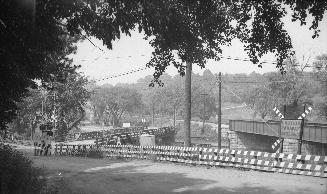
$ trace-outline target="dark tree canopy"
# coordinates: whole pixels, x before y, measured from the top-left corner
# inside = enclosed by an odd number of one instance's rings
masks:
[[[115,1],[99,0],[46,0],[42,1],[26,0],[27,1],[14,0],[0,2],[0,55],[1,59],[0,70],[0,99],[0,124],[1,128],[11,121],[16,111],[16,104],[27,92],[27,88],[34,85],[33,79],[39,79],[45,82],[55,78],[65,78],[65,72],[75,70],[67,56],[75,51],[74,43],[82,37],[93,36],[103,41],[106,46],[111,50],[113,40],[119,39],[122,33],[129,35],[131,31],[137,29],[145,34],[154,48],[153,56],[147,65],[155,67],[154,82],[160,83],[159,78],[169,65],[174,65],[183,76],[184,74],[185,66],[174,58],[174,51],[183,62],[189,62],[204,67],[207,60],[212,59],[220,60],[217,54],[222,53],[221,46],[230,44],[232,39],[239,38],[245,45],[245,50],[248,54],[252,62],[260,65],[259,58],[267,52],[274,52],[278,62],[277,67],[283,71],[282,62],[293,53],[291,39],[284,29],[281,19],[286,13],[283,3],[291,7],[293,20],[299,20],[303,25],[308,15],[313,15],[313,20],[309,27],[314,31],[313,36],[317,36],[319,24],[327,7],[327,2],[318,0],[306,1],[282,0],[259,1],[253,0],[208,0],[204,1],[194,0],[156,0],[152,1],[134,0],[119,0]]]
[[[71,65],[71,60],[67,59],[67,55],[73,53],[76,49],[73,43],[77,41],[78,37],[74,37],[68,36],[66,27],[61,25],[60,20],[49,14],[45,5],[40,5],[40,3],[46,3],[46,1],[37,1],[36,11],[34,17],[31,3],[33,1],[23,1],[16,0],[12,1],[1,1],[0,6],[0,57],[1,61],[0,66],[0,75],[1,79],[0,86],[0,129],[4,129],[6,125],[13,119],[17,112],[17,103],[28,94],[28,88],[36,88],[35,79],[41,80],[45,83],[60,79],[61,80],[65,79],[66,75],[71,72],[76,68]]]

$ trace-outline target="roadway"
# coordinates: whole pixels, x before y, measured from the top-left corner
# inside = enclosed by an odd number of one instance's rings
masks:
[[[44,167],[47,173],[45,177],[53,188],[57,188],[60,193],[75,193],[96,194],[107,193],[124,194],[131,193],[135,194],[188,193],[199,194],[203,193],[207,194],[211,193],[228,194],[323,194],[327,194],[327,181],[323,178],[285,174],[269,173],[254,171],[246,171],[230,168],[214,168],[187,166],[182,164],[177,164],[162,162],[155,162],[147,160],[135,160],[129,161],[102,159],[98,159],[67,157],[42,157],[31,156],[35,166]]]

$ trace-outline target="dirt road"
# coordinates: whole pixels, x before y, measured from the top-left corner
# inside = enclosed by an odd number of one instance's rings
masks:
[[[213,168],[186,166],[181,164],[177,164],[158,162],[154,162],[146,160],[138,160],[126,161],[103,159],[78,158],[70,157],[38,157],[32,156],[35,165],[46,168],[47,173],[46,177],[55,184],[60,193],[80,193],[91,194],[114,193],[122,194],[129,193],[143,194],[178,193],[195,193],[239,194],[287,194],[327,194],[327,179],[311,177],[251,171],[243,171],[235,169]]]

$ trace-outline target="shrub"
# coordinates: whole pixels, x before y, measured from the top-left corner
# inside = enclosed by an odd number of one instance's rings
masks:
[[[38,179],[42,173],[41,169],[39,169],[32,167],[32,161],[21,152],[18,151],[7,145],[0,144],[0,193],[5,194],[18,194],[22,193],[26,194],[33,193],[39,193],[44,185],[44,180]]]
[[[91,149],[88,151],[86,156],[92,158],[104,158],[104,156],[103,152],[99,149]]]

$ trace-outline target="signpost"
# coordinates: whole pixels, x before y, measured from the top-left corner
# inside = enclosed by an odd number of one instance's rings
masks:
[[[299,139],[300,135],[301,128],[302,124],[302,120],[288,120],[284,119],[282,120],[281,121],[281,136],[282,138],[295,139]]]
[[[127,128],[131,126],[130,123],[123,123],[123,128]]]
[[[279,133],[279,138],[272,146],[273,149],[277,148],[278,145],[280,145],[281,150],[282,148],[283,139],[293,139],[298,140],[298,154],[301,154],[302,138],[303,134],[304,122],[304,118],[309,114],[312,109],[310,106],[306,111],[306,107],[304,105],[304,111],[298,119],[284,119],[284,115],[280,112],[276,106],[273,110],[276,114],[281,120],[281,127]],[[284,107],[284,113],[285,115],[285,105]]]
[[[278,147],[280,148],[276,151],[282,153],[283,151],[283,139],[281,133],[281,127],[278,132],[278,139],[277,141],[273,143],[272,148],[274,150]],[[273,110],[279,118],[283,121],[284,117],[284,115],[279,111],[277,107],[276,108],[275,106]],[[284,108],[284,113],[285,111],[285,106]]]

